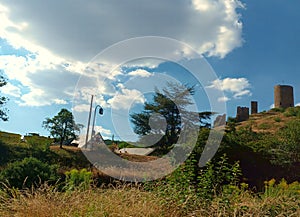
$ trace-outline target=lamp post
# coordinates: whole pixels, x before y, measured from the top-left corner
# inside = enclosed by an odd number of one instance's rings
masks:
[[[103,115],[103,108],[99,105],[98,105],[95,107],[93,119],[92,132],[92,136],[96,135],[95,134],[94,128],[95,124],[96,114],[97,108],[99,108],[99,114],[102,115]]]

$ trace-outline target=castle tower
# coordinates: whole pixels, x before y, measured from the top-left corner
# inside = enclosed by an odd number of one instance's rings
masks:
[[[258,102],[256,101],[251,101],[251,114],[257,114],[258,112]]]
[[[294,100],[293,87],[288,85],[276,85],[274,88],[274,104],[275,108],[283,108],[294,107]]]
[[[239,107],[241,106],[237,107],[237,113],[236,118],[237,122],[240,122],[245,121],[249,119],[249,108],[247,107]]]

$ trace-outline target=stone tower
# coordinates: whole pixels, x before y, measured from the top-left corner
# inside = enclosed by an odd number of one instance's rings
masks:
[[[258,112],[258,102],[256,101],[251,101],[251,114],[257,114]]]
[[[274,107],[277,108],[283,108],[294,107],[294,100],[293,87],[288,85],[276,85],[274,88]]]
[[[247,107],[239,107],[241,106],[237,107],[237,113],[236,118],[237,122],[240,122],[245,121],[249,119],[249,108]]]

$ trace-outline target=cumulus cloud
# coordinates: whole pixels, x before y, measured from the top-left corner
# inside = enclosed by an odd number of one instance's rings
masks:
[[[149,72],[143,69],[137,69],[139,70],[132,71],[128,73],[128,75],[133,76],[148,77],[150,77],[152,74]]]
[[[10,83],[7,83],[1,90],[2,93],[8,95],[15,97],[20,97],[21,95],[21,89],[18,87]]]
[[[107,129],[103,128],[105,127],[99,126],[95,126],[94,129],[96,132],[100,132],[103,137],[106,138],[112,139],[111,138],[112,134],[111,130]]]
[[[226,93],[232,94],[234,98],[238,99],[244,96],[251,96],[252,94],[250,90],[249,91],[250,85],[249,81],[245,78],[226,78],[224,79],[218,79],[213,81],[207,88],[213,88],[218,90],[223,91]],[[219,101],[227,101],[231,99],[226,96],[224,98],[220,98]]]
[[[126,110],[130,109],[131,106],[138,103],[144,103],[145,101],[143,94],[140,91],[136,90],[122,89],[121,91],[112,98],[108,100],[108,102],[114,110],[115,109],[120,110],[118,109]]]
[[[225,96],[223,97],[218,98],[218,102],[226,102],[230,100],[231,99]]]
[[[152,1],[140,0],[116,0],[106,1],[102,0],[80,1],[73,2],[67,1],[41,1],[35,0],[27,1],[18,0],[14,1],[2,1],[0,5],[0,38],[4,39],[15,49],[24,48],[30,54],[24,55],[0,55],[0,67],[9,78],[20,82],[27,92],[19,91],[15,88],[11,93],[20,98],[19,104],[25,106],[42,106],[54,104],[66,104],[67,100],[72,98],[73,90],[80,75],[86,80],[87,88],[91,84],[96,84],[99,88],[98,92],[112,96],[115,90],[108,83],[116,81],[118,76],[122,75],[122,71],[117,68],[108,59],[101,62],[89,62],[95,55],[117,42],[134,37],[139,37],[152,35],[172,38],[186,43],[201,53],[222,58],[236,48],[242,45],[242,23],[237,9],[244,6],[237,0],[220,0],[216,1],[202,0],[183,1],[179,0]],[[143,101],[135,91],[129,93],[125,92],[109,100],[112,106],[123,107],[123,102],[129,102],[128,94],[136,95],[138,103]],[[142,70],[137,70],[129,73],[130,76],[148,77],[149,73]],[[162,60],[144,62],[146,66],[153,67],[157,66]],[[185,48],[183,53],[173,54],[181,57],[190,55],[190,49]],[[90,94],[85,93],[84,97],[87,102]],[[234,92],[238,98],[241,92]],[[132,51],[124,49],[124,54]]]

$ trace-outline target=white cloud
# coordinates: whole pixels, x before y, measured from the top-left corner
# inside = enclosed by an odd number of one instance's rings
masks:
[[[145,101],[145,100],[142,93],[137,90],[122,89],[121,91],[112,98],[107,101],[111,106],[112,108],[117,110],[121,109],[124,110],[128,110],[133,104],[144,103]]]
[[[54,99],[53,102],[58,105],[65,105],[69,103],[65,100],[61,99]]]
[[[273,104],[270,106],[270,110],[271,109],[275,108],[275,104]]]
[[[152,74],[149,72],[143,69],[137,69],[137,70],[129,72],[128,75],[133,76],[148,77],[150,77]]]
[[[241,98],[243,96],[250,96],[253,94],[249,91],[251,90],[243,90],[239,92],[235,94],[234,93],[234,98]]]
[[[218,98],[218,102],[226,102],[230,100],[231,99],[225,96],[223,97]]]
[[[15,86],[10,83],[7,83],[3,88],[2,86],[1,92],[4,94],[9,95],[15,97],[20,97],[21,95],[21,89],[19,87]]]
[[[111,130],[107,129],[103,128],[105,127],[99,126],[95,126],[94,128],[96,132],[100,132],[103,137],[106,138],[112,139],[111,138],[112,134]]]
[[[213,81],[207,88],[213,88],[218,90],[223,91],[226,93],[233,94],[233,97],[237,99],[242,97],[243,96],[251,96],[252,94],[250,90],[247,88],[250,88],[250,84],[248,80],[245,78],[226,78],[224,79],[218,79]],[[223,98],[218,99],[220,100],[227,101],[231,99],[226,96]]]

